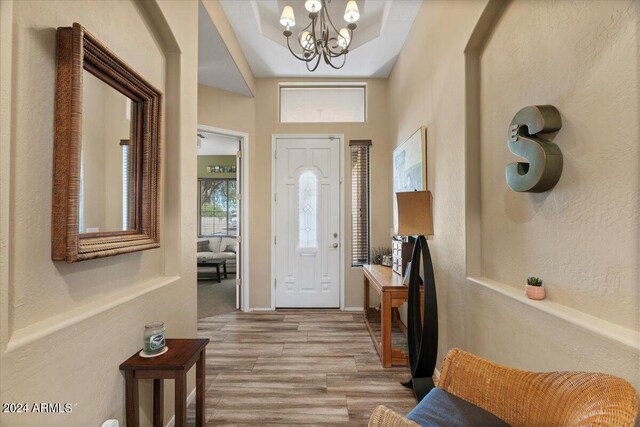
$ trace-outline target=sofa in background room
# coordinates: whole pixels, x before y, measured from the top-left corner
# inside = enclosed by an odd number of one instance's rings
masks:
[[[228,273],[236,273],[236,252],[237,245],[235,237],[219,236],[214,236],[212,237],[202,237],[198,238],[198,243],[197,255],[198,261],[203,259],[210,260],[218,260],[225,259]]]

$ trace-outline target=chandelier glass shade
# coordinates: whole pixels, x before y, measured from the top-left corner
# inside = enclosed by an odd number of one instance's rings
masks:
[[[290,5],[284,7],[281,15],[280,22],[286,29],[283,33],[287,40],[287,45],[291,53],[298,59],[305,62],[307,69],[312,72],[316,70],[321,60],[334,69],[341,69],[346,64],[346,56],[352,43],[354,31],[357,27],[355,23],[360,17],[359,9],[355,0],[348,1],[343,15],[347,26],[339,29],[334,25],[329,14],[327,6],[332,0],[305,0],[305,8],[309,13],[310,23],[300,31],[295,38],[294,49],[291,40],[293,34],[291,29],[296,23],[293,9]]]

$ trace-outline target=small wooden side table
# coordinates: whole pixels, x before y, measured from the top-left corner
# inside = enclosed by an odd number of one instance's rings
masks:
[[[186,427],[186,397],[187,372],[196,363],[196,426],[204,426],[205,380],[205,349],[210,339],[167,339],[166,344],[169,348],[165,354],[152,358],[142,358],[137,352],[119,366],[125,373],[126,415],[126,426],[131,427],[139,427],[138,379],[153,379],[153,427],[163,426],[163,409],[164,398],[163,379],[175,379],[175,427]]]
[[[403,277],[393,272],[392,268],[379,265],[363,265],[364,279],[364,313],[365,323],[381,360],[383,367],[400,366],[408,366],[409,362],[406,350],[392,347],[392,320],[400,321],[396,313],[398,307],[408,300],[408,287],[402,283]],[[371,286],[380,295],[381,305],[380,319],[381,323],[380,338],[376,336],[370,322],[369,310],[370,290]],[[405,330],[402,324],[401,329]]]

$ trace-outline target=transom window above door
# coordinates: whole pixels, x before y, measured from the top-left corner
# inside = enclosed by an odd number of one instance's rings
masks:
[[[361,123],[366,122],[366,83],[337,83],[321,84],[305,83],[304,85],[291,83],[279,85],[280,115],[280,122],[285,123]]]

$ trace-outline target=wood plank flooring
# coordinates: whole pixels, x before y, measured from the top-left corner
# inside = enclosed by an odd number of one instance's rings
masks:
[[[408,368],[382,368],[364,323],[362,314],[327,310],[279,310],[274,312],[232,313],[200,319],[198,325],[198,335],[212,340],[207,348],[206,425],[329,425],[334,426],[357,425],[366,426],[371,413],[378,404],[384,404],[402,414],[408,413],[415,404],[412,392],[399,384],[410,376]],[[189,412],[189,423],[193,425],[193,406]]]

